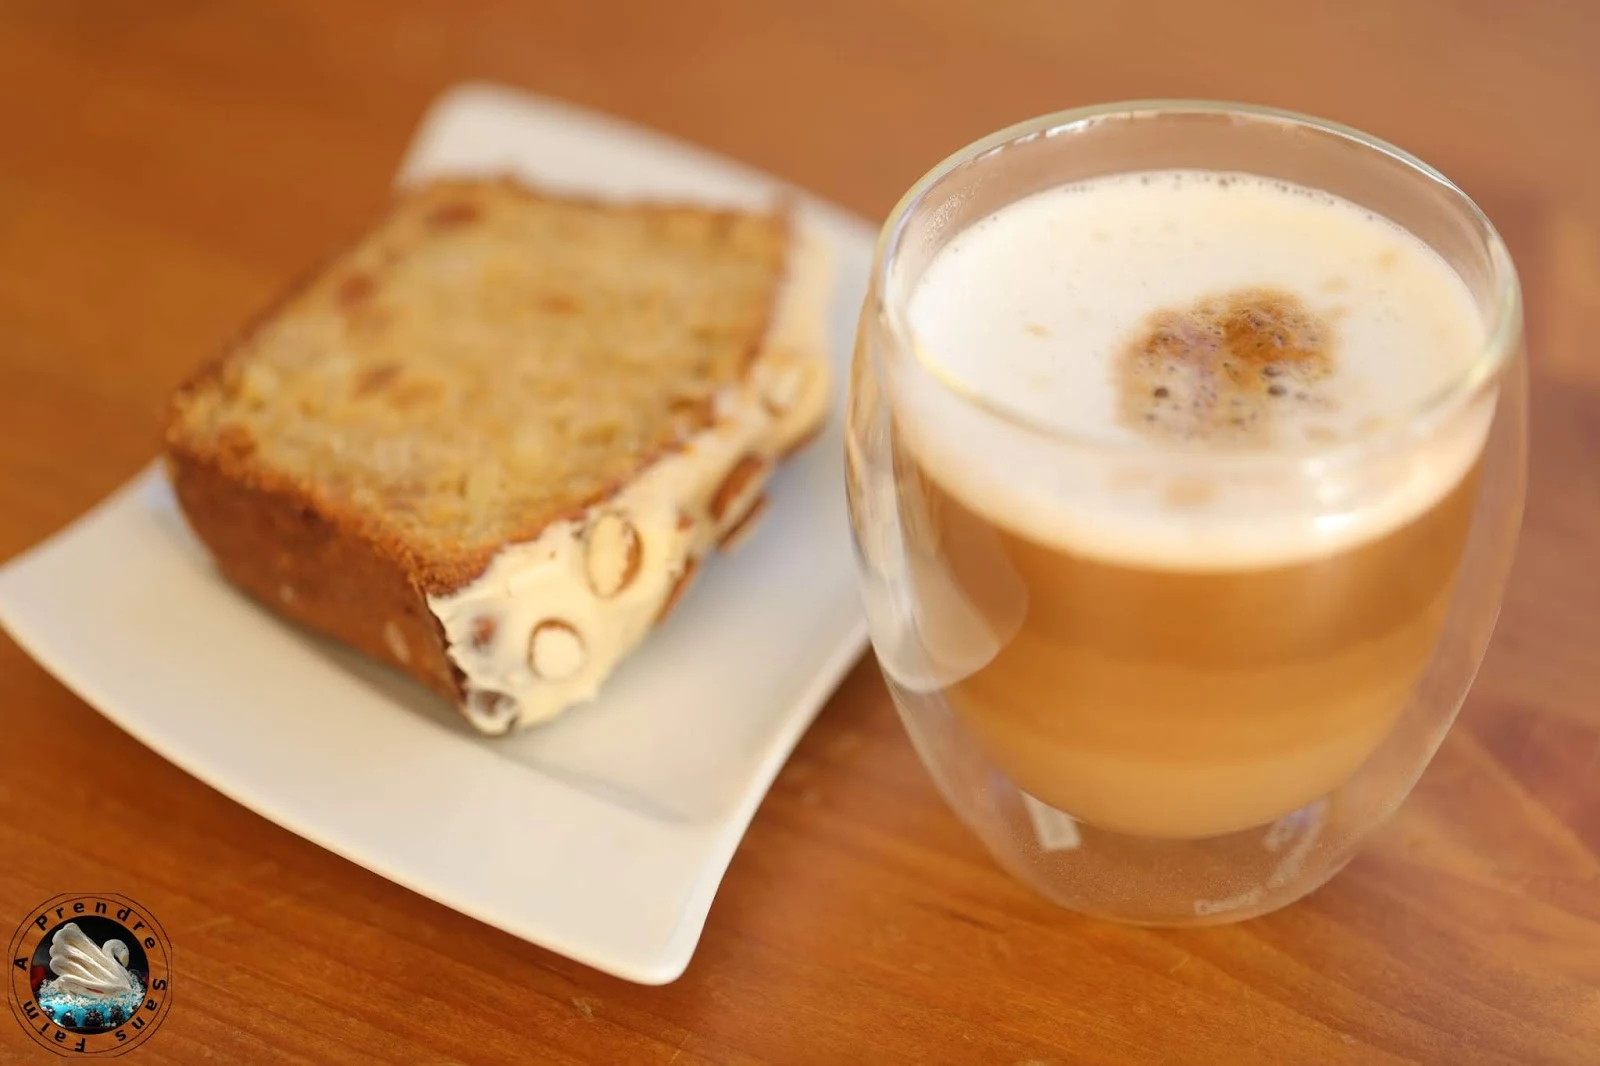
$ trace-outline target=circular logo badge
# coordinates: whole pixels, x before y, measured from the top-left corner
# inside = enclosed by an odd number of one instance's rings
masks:
[[[169,1013],[171,998],[171,944],[151,913],[132,900],[116,894],[61,895],[33,909],[11,940],[9,952],[9,1001],[14,1014],[35,1041],[62,1054],[115,1056],[148,1040]]]

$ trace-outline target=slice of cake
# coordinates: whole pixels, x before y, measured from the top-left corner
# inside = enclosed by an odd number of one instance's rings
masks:
[[[764,508],[763,486],[774,466],[818,429],[829,402],[825,338],[827,260],[786,213],[597,202],[548,195],[497,179],[439,182],[408,192],[374,230],[334,259],[176,392],[166,432],[168,468],[187,519],[231,581],[286,616],[399,667],[448,697],[477,729],[492,735],[541,721],[594,696],[619,661],[671,610],[707,556],[745,534]]]

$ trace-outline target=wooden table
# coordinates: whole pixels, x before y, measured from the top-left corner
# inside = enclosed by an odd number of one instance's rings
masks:
[[[72,696],[7,640],[0,647],[0,922],[6,934],[38,900],[66,891],[117,891],[143,901],[163,919],[178,961],[174,1013],[136,1061],[1177,1063],[1600,1063],[1600,59],[1600,5],[1349,0],[1338,5],[1030,0],[680,0],[670,3],[453,0],[2,0],[0,26],[0,558],[10,557],[80,513],[149,460],[165,391],[298,270],[377,209],[421,109],[453,81],[484,76],[611,111],[728,153],[877,219],[928,165],[975,136],[1034,113],[1110,98],[1183,94],[1253,99],[1331,116],[1407,145],[1457,178],[1501,225],[1524,272],[1535,373],[1531,494],[1522,549],[1496,640],[1464,715],[1414,796],[1347,872],[1305,903],[1241,927],[1158,933],[1097,924],[1053,909],[1001,873],[941,803],[913,756],[870,659],[853,672],[782,773],[732,864],[689,972],[671,987],[639,988],[595,973],[426,901],[247,812],[149,753]],[[0,1016],[0,1061],[50,1060]],[[92,781],[55,773],[70,752],[97,768]]]

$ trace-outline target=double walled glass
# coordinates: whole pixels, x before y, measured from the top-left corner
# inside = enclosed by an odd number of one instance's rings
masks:
[[[1172,925],[1242,920],[1290,903],[1329,880],[1408,794],[1455,719],[1493,629],[1520,522],[1525,470],[1525,381],[1518,282],[1504,245],[1480,210],[1442,175],[1399,149],[1340,126],[1268,109],[1198,102],[1146,102],[1059,113],[1003,131],[952,156],[921,180],[892,212],[878,244],[850,379],[846,464],[853,529],[874,646],[909,737],[945,798],[1003,866],[1065,907],[1113,919]],[[1171,169],[1246,172],[1327,191],[1397,222],[1436,251],[1469,288],[1487,341],[1447,387],[1391,422],[1338,442],[1251,453],[1116,444],[1033,423],[942,375],[912,331],[907,304],[934,255],[966,228],[1031,193],[1108,175]],[[1338,547],[1290,562],[1174,569],[1133,549],[1110,560],[1047,540],[966,498],[928,457],[952,449],[1007,456],[1005,476],[1065,504],[1150,495],[1202,484],[1254,502],[1265,522]],[[1364,539],[1337,536],[1440,454],[1456,454],[1466,474],[1416,516]]]

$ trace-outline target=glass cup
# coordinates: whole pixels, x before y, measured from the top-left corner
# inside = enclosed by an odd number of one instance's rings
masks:
[[[1503,242],[1474,203],[1439,173],[1398,148],[1332,123],[1259,107],[1182,100],[1114,104],[1046,116],[997,133],[945,159],[906,194],[881,230],[850,378],[846,463],[853,532],[873,644],[908,735],[946,800],[1004,867],[1066,908],[1112,919],[1165,926],[1246,920],[1285,905],[1324,884],[1407,796],[1455,719],[1492,633],[1520,526],[1525,474],[1525,376],[1519,284]],[[1030,193],[1099,176],[1168,169],[1248,172],[1328,191],[1391,219],[1432,247],[1467,284],[1488,341],[1457,379],[1403,417],[1332,443],[1254,452],[1114,444],[1041,426],[949,378],[919,348],[907,318],[910,295],[935,253],[966,228]],[[1200,483],[1254,501],[1270,527],[1323,535],[1385,500],[1430,457],[1454,454],[1468,473],[1420,516],[1307,561],[1212,570],[1104,561],[1034,541],[931,474],[930,449],[992,446],[1010,456],[1008,477],[1070,508],[1118,492],[1149,507],[1153,494]]]

